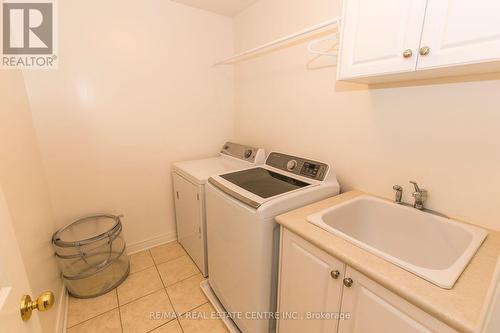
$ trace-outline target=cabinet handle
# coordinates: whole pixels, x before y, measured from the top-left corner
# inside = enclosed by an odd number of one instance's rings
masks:
[[[430,52],[430,48],[426,46],[422,47],[421,47],[419,51],[420,55],[425,56],[429,54]]]
[[[334,270],[333,272],[332,270],[330,274],[333,279],[338,279],[340,275],[340,272],[338,270]]]
[[[343,283],[346,287],[350,288],[353,284],[354,281],[350,278],[345,278],[343,279]]]
[[[403,52],[403,57],[406,58],[411,58],[413,54],[412,50],[410,49],[408,49]]]
[[[176,196],[178,200],[179,198],[179,193],[180,192],[176,191]]]

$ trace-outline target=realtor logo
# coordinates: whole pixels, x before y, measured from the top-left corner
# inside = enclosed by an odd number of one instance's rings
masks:
[[[21,0],[4,0],[2,4],[2,55],[1,68],[21,68],[25,69],[30,68],[55,68],[57,57],[54,52],[55,48],[54,2],[50,0],[39,1],[33,0],[29,2]]]

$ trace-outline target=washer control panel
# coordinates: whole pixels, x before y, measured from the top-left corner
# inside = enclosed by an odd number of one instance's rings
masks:
[[[301,175],[307,176],[312,178],[316,178],[321,169],[321,165],[313,163],[308,162],[304,162],[301,172]]]
[[[294,174],[320,181],[324,180],[326,176],[329,166],[324,163],[306,159],[298,157],[285,154],[273,152],[269,155],[267,159],[266,164],[279,169],[290,172]]]

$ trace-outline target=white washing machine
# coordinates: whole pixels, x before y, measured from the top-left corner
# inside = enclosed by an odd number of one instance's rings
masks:
[[[327,164],[299,157],[273,152],[267,157],[266,164],[210,177],[206,189],[207,221],[209,256],[209,276],[208,283],[202,283],[202,288],[218,310],[222,304],[226,315],[231,315],[234,323],[242,333],[267,333],[275,331],[275,319],[270,315],[276,311],[278,267],[279,229],[274,219],[278,214],[339,194],[339,186],[334,173]],[[237,331],[229,320],[224,320],[231,331]]]
[[[262,164],[265,160],[265,154],[264,150],[235,143],[227,142],[222,148],[218,157],[173,163],[173,184],[175,200],[175,210],[177,229],[177,237],[179,242],[196,264],[204,276],[208,276],[207,257],[205,200],[205,185],[209,176],[216,174]]]

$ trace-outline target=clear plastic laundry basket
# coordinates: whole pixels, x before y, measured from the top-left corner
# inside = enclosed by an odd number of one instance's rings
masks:
[[[52,240],[58,261],[66,287],[71,295],[78,298],[88,298],[100,296],[116,287],[124,281],[129,273],[129,261],[125,251],[126,245],[122,235],[121,216],[101,214],[82,218],[73,222],[54,233]]]

